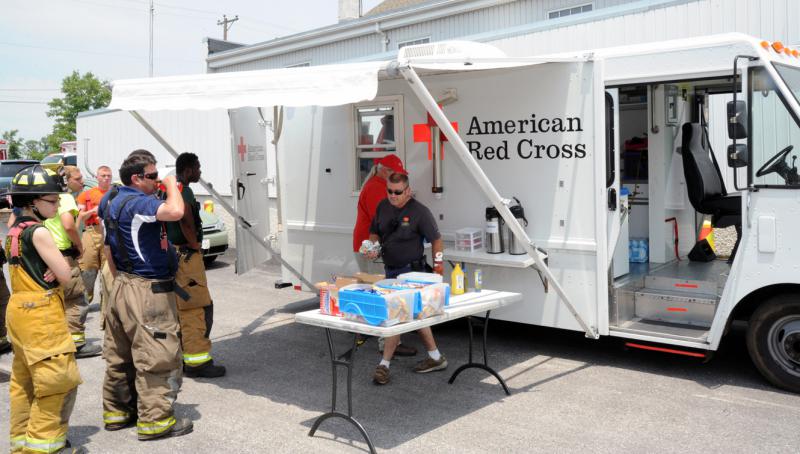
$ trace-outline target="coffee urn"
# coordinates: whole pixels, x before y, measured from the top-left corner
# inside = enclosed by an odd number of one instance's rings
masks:
[[[526,253],[526,252],[519,240],[515,237],[509,226],[506,226],[507,230],[508,246],[508,253],[514,255],[521,255]],[[523,227],[527,227],[528,223],[524,213],[524,210],[519,201],[516,197],[513,198],[517,203],[509,208],[513,217],[517,219]]]
[[[485,212],[486,224],[486,240],[485,249],[487,253],[494,254],[502,253],[505,251],[503,239],[504,221],[495,207],[487,207]]]

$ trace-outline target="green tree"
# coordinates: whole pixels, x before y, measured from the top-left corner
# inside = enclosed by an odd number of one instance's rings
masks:
[[[30,159],[41,160],[48,154],[47,144],[46,140],[27,140],[24,144],[26,158]]]
[[[53,131],[47,139],[49,150],[59,150],[61,142],[75,140],[76,124],[77,115],[82,112],[106,107],[111,101],[111,91],[109,82],[97,79],[90,71],[82,75],[76,70],[72,74],[63,79],[61,90],[64,96],[60,98],[55,98],[48,103],[50,109],[46,114],[55,120]]]
[[[12,129],[14,130],[9,130],[2,133],[2,137],[8,144],[8,159],[20,159],[22,156],[22,149],[21,151],[23,139],[17,136],[19,131],[16,129]]]

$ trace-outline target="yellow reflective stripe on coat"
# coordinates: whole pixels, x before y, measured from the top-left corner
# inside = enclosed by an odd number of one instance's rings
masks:
[[[73,342],[78,343],[85,343],[85,334],[84,332],[81,332],[77,333],[71,333],[71,335]]]
[[[114,423],[127,422],[130,418],[129,414],[125,412],[103,412],[103,420],[105,424]]]
[[[26,438],[25,435],[15,437],[11,438],[10,442],[11,448],[11,452],[20,451],[25,447]]]
[[[194,366],[202,364],[211,360],[213,358],[209,352],[202,352],[204,353],[190,354],[183,354],[183,360],[185,364]]]
[[[28,437],[25,440],[25,449],[31,451],[46,453],[53,453],[58,451],[65,447],[66,443],[66,436],[53,439],[39,439]]]
[[[137,422],[137,432],[140,434],[158,434],[164,432],[170,428],[176,423],[176,419],[172,416],[163,420],[154,422]]]

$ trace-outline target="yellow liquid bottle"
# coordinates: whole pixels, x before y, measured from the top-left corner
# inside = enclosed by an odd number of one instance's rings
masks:
[[[465,276],[463,271],[459,263],[456,264],[451,274],[451,295],[459,295],[465,293]]]

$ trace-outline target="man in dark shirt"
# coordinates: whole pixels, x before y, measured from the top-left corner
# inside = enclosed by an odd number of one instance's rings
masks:
[[[201,165],[197,156],[192,153],[181,153],[176,160],[176,172],[185,206],[183,218],[176,222],[167,222],[167,231],[169,240],[178,250],[178,266],[175,279],[178,286],[185,290],[189,298],[185,299],[179,294],[176,299],[181,330],[181,339],[185,376],[209,378],[222,377],[226,372],[226,367],[215,364],[211,354],[211,342],[209,338],[213,322],[213,304],[208,288],[201,248],[203,234],[199,203],[196,199],[189,183],[199,182],[201,174]]]
[[[434,260],[433,272],[443,274],[443,242],[434,218],[429,209],[419,202],[412,198],[407,175],[395,173],[389,177],[387,184],[387,198],[379,203],[370,228],[370,241],[380,241],[386,277],[394,278],[403,273],[414,271],[426,271],[427,265],[424,254],[424,240],[431,241]],[[447,366],[447,360],[438,350],[430,327],[417,330],[428,353],[428,358],[418,363],[414,368],[415,373],[423,373],[444,370]],[[400,336],[386,338],[382,359],[373,376],[373,382],[382,385],[388,383],[390,361],[400,340]],[[373,260],[378,254],[373,252],[366,256]]]

